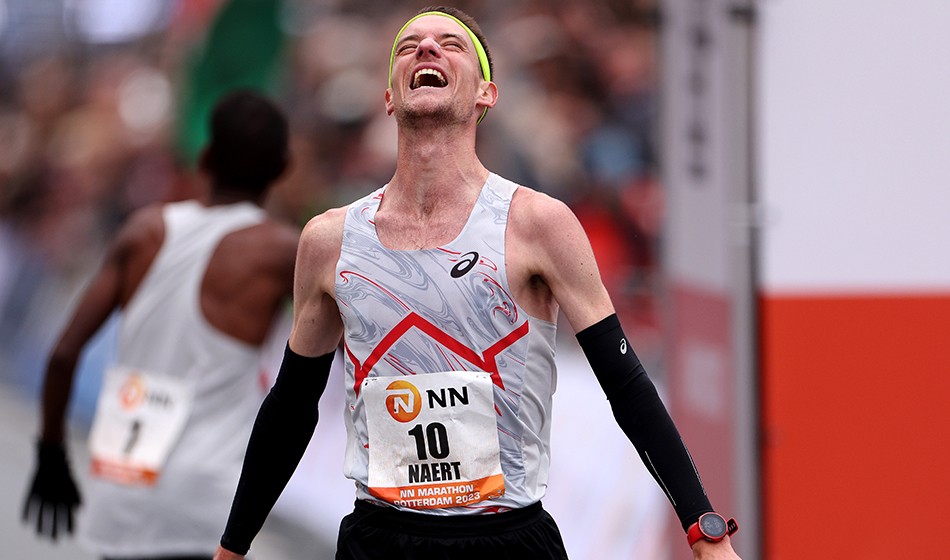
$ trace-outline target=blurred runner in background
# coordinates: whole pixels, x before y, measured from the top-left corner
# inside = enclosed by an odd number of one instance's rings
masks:
[[[211,558],[238,478],[248,435],[263,395],[259,375],[261,346],[292,289],[294,263],[299,232],[291,226],[268,218],[261,205],[269,188],[285,171],[289,162],[287,119],[278,107],[260,94],[244,90],[227,94],[217,103],[210,120],[210,141],[199,163],[210,184],[209,200],[152,205],[135,212],[122,227],[49,357],[42,397],[42,426],[37,448],[37,468],[23,509],[23,519],[35,524],[38,534],[54,539],[73,530],[73,513],[82,500],[71,474],[64,445],[65,420],[77,363],[86,344],[114,311],[120,310],[116,360],[105,376],[90,437],[93,477],[84,493],[87,507],[79,533],[82,541],[105,558]]]

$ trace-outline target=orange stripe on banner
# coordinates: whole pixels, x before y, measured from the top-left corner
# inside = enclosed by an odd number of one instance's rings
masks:
[[[943,513],[950,497],[950,294],[928,297],[765,297],[761,306],[763,450],[763,559],[780,560],[860,558],[864,560],[933,557],[942,546],[940,536],[949,534]]]
[[[498,474],[472,481],[463,481],[437,484],[417,485],[401,487],[377,487],[369,489],[370,494],[387,502],[415,509],[428,509],[466,506],[504,494],[504,482],[503,475]]]
[[[91,471],[94,476],[124,485],[141,485],[150,486],[156,483],[159,475],[158,471],[146,468],[132,466],[100,459],[93,459],[91,463]]]

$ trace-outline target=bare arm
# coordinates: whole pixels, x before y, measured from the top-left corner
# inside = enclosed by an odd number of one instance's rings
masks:
[[[578,219],[564,203],[542,193],[523,187],[516,192],[510,212],[507,246],[509,276],[512,282],[516,300],[533,316],[554,321],[559,307],[576,333],[613,313],[614,309],[608,293],[602,282],[590,243]]]
[[[161,245],[164,232],[160,209],[154,207],[134,215],[120,231],[107,252],[103,264],[81,296],[72,316],[50,355],[44,380],[42,399],[43,409],[41,435],[43,442],[60,443],[64,440],[65,416],[72,388],[76,365],[84,347],[113,312],[127,301],[144,274]]]
[[[577,218],[566,205],[546,195],[522,188],[517,193],[511,209],[513,219],[509,219],[508,265],[518,300],[533,315],[550,319],[550,309],[560,307],[576,334],[600,323],[614,313],[613,305],[601,279],[588,238]],[[704,502],[705,494],[691,460],[672,421],[643,369],[627,368],[640,361],[631,362],[632,352],[623,360],[605,360],[619,345],[611,343],[609,352],[598,342],[592,359],[589,348],[584,348],[596,376],[604,387],[619,425],[643,457],[648,453],[652,460],[645,462],[655,478],[671,483],[678,497]],[[694,558],[738,560],[727,537],[719,543],[699,542],[693,546]],[[707,502],[699,505],[708,512]]]
[[[340,255],[345,209],[334,209],[312,219],[305,227],[300,238],[296,262],[294,286],[294,322],[290,337],[289,344],[294,351],[303,356],[320,356],[335,350],[341,339],[343,326],[335,299],[335,269]]]
[[[34,523],[39,535],[57,539],[62,523],[68,533],[73,533],[73,512],[81,502],[81,497],[71,473],[64,444],[65,432],[65,416],[71,394],[76,365],[83,348],[112,312],[125,303],[134,291],[161,245],[164,232],[160,211],[157,207],[138,213],[124,226],[108,251],[102,266],[82,295],[78,305],[50,356],[45,376],[42,399],[41,441],[37,445],[36,468],[24,502],[22,518],[25,522]]]
[[[67,327],[53,349],[47,364],[42,393],[42,415],[41,440],[51,443],[62,443],[65,435],[65,417],[72,389],[76,366],[82,349],[101,326],[115,308],[117,289],[120,276],[115,256],[110,255],[83,295]]]

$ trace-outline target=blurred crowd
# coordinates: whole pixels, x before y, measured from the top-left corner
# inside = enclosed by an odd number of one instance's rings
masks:
[[[133,210],[149,203],[201,196],[204,188],[194,170],[194,156],[181,149],[178,138],[189,57],[207,41],[207,30],[229,0],[0,0],[0,378],[33,391],[41,375],[42,361],[75,294],[94,268],[117,226]],[[590,235],[603,275],[629,333],[647,360],[660,355],[657,314],[659,237],[663,194],[657,177],[656,114],[656,8],[653,0],[463,0],[451,3],[478,18],[494,56],[500,101],[480,126],[478,152],[488,168],[506,177],[558,197],[572,207]],[[278,23],[283,36],[280,72],[269,88],[293,122],[293,167],[267,204],[271,213],[299,224],[326,208],[345,204],[385,183],[394,171],[395,124],[384,111],[387,64],[394,33],[408,17],[430,2],[361,0],[283,0]]]

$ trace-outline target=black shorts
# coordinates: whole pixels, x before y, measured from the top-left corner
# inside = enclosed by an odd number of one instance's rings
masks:
[[[493,514],[442,516],[402,511],[392,508],[379,506],[357,499],[353,513],[345,516],[341,522],[337,546],[336,560],[434,560],[442,559],[465,560],[567,560],[567,554],[558,528],[554,520],[542,507],[540,502],[524,508]]]

